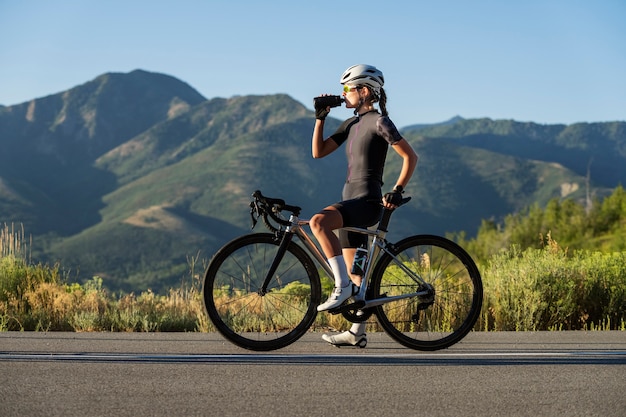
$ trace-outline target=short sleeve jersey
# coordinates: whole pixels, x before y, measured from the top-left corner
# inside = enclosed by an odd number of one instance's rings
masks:
[[[381,188],[383,184],[383,173],[388,147],[400,141],[402,137],[392,121],[386,116],[381,116],[377,111],[373,110],[357,117],[353,117],[345,121],[330,138],[336,142],[339,146],[345,143],[348,166],[346,181],[343,194],[343,199],[367,197],[381,198]]]

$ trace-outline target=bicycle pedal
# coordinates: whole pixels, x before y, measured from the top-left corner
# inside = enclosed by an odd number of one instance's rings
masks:
[[[332,309],[327,310],[326,312],[333,315],[336,315],[341,313],[343,309],[343,306],[339,306]]]

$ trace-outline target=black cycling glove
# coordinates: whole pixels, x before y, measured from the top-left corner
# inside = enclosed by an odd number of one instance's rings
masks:
[[[326,120],[325,119],[329,113],[330,112],[329,107],[323,107],[317,108],[316,106],[315,111],[316,115],[316,119],[322,120]]]
[[[402,186],[399,186],[399,185],[394,188],[392,192],[386,193],[384,196],[385,201],[396,206],[400,205],[402,201],[402,196],[403,190]]]

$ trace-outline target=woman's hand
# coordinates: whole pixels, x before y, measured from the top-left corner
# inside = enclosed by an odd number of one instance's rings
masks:
[[[388,209],[395,209],[401,204],[402,200],[402,189],[400,186],[396,186],[391,192],[387,193],[383,196],[383,206]]]

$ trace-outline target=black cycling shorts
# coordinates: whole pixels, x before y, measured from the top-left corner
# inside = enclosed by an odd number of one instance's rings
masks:
[[[370,197],[359,198],[341,201],[332,205],[341,213],[344,227],[357,227],[366,228],[374,225],[378,223],[381,217],[383,208],[381,199],[373,199]],[[357,248],[363,245],[367,248],[368,240],[367,235],[347,231],[340,229],[338,233],[342,248]]]

